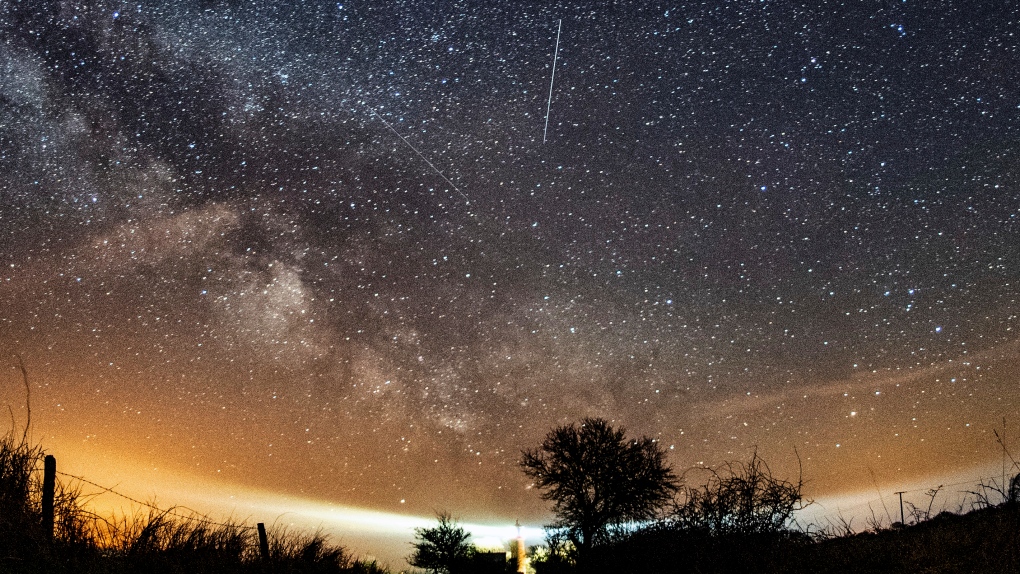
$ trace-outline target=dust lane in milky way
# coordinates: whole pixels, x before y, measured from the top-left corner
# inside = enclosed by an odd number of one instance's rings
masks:
[[[992,430],[1019,421],[1017,316],[1020,296],[1017,9],[1009,4],[963,8],[947,2],[805,7],[782,2],[630,5],[433,3],[51,2],[0,2],[0,350],[23,355],[32,375],[34,437],[53,448],[101,453],[146,468],[384,512],[427,515],[438,507],[474,520],[546,520],[548,511],[515,465],[521,449],[537,444],[550,427],[595,414],[662,441],[678,469],[748,457],[755,447],[782,474],[796,473],[798,453],[813,493],[834,494],[942,474],[976,469],[999,455]],[[2,397],[25,419],[16,371],[4,375]],[[551,104],[548,100],[558,21],[563,20]]]

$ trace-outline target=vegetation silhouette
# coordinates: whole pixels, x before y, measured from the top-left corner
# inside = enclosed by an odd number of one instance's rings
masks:
[[[813,531],[792,526],[771,531],[752,528],[742,532],[734,528],[687,528],[684,522],[671,519],[658,521],[615,537],[607,543],[594,548],[588,564],[583,569],[563,560],[550,560],[541,554],[533,563],[538,574],[563,574],[568,573],[603,574],[639,573],[644,574],[732,574],[753,572],[789,574],[914,573],[977,573],[1003,574],[1020,572],[1020,505],[1004,498],[993,504],[973,499],[971,512],[957,514],[944,511],[928,518],[929,510],[915,513],[910,524],[883,526],[876,522],[865,532],[855,533],[844,520],[843,528]]]
[[[270,531],[270,552],[267,559],[260,555],[255,528],[239,522],[215,523],[197,515],[183,517],[172,510],[152,510],[143,515],[103,518],[87,510],[84,504],[87,500],[79,488],[57,481],[54,499],[54,519],[52,540],[47,534],[43,518],[41,469],[44,452],[13,432],[9,432],[0,439],[0,572],[25,573],[49,573],[72,572],[76,574],[103,573],[250,573],[381,574],[386,571],[377,564],[356,560],[346,549],[332,544],[320,533],[305,535],[276,530]]]
[[[437,513],[438,526],[430,528],[415,528],[414,552],[408,559],[408,563],[416,567],[423,568],[431,574],[461,574],[467,570],[474,551],[473,547],[467,542],[470,536],[448,512]]]
[[[615,429],[603,418],[585,418],[578,424],[559,426],[550,431],[540,447],[523,451],[520,466],[542,491],[542,499],[553,501],[553,510],[558,519],[550,528],[559,531],[550,538],[550,547],[556,549],[552,557],[564,552],[581,568],[586,567],[588,555],[593,548],[610,540],[613,528],[622,528],[626,523],[656,519],[678,488],[678,480],[665,460],[665,451],[652,438],[627,439],[624,428]],[[569,544],[561,544],[564,537]]]
[[[723,574],[752,572],[794,574],[956,572],[1020,573],[1020,506],[1015,491],[1020,483],[1020,472],[1009,479],[982,481],[972,494],[970,512],[932,514],[933,502],[943,486],[928,490],[926,505],[911,506],[910,525],[895,523],[885,527],[880,519],[869,520],[869,530],[855,534],[850,521],[841,518],[823,530],[795,523],[794,512],[811,503],[803,498],[803,475],[792,481],[775,476],[756,450],[747,462],[728,463],[716,469],[703,469],[710,475],[704,485],[678,488],[671,513],[624,528],[606,528],[581,563],[568,527],[551,529],[544,547],[532,549],[531,563],[538,574],[687,574]],[[576,454],[577,426],[555,428],[543,446]],[[529,451],[521,462],[530,477],[536,474],[538,451]],[[599,483],[591,476],[573,476],[574,485]],[[559,447],[558,436],[566,434],[574,450]],[[572,468],[583,475],[581,459],[578,455]],[[1020,470],[1020,465],[1009,455],[1014,473]],[[556,501],[549,490],[542,497]]]
[[[743,535],[784,533],[789,531],[789,526],[795,512],[807,506],[802,494],[803,479],[800,475],[795,483],[775,477],[767,463],[755,451],[748,462],[727,463],[719,469],[704,469],[710,474],[707,483],[699,487],[684,486],[682,493],[684,497],[676,502],[674,512],[669,518],[670,528],[686,531],[703,531],[716,536],[732,534]]]
[[[422,568],[430,574],[512,574],[517,572],[516,557],[508,558],[506,551],[482,551],[468,542],[471,535],[459,525],[449,512],[438,512],[437,517],[438,523],[435,527],[415,529],[414,551],[408,559],[408,563],[418,568]]]

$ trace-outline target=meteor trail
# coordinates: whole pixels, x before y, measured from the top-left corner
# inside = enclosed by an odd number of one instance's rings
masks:
[[[464,192],[463,192],[413,145],[403,136],[398,132],[382,117],[372,107],[368,106],[373,115],[377,118],[391,131],[396,135],[424,161],[458,193],[464,198],[467,205],[470,205],[470,201]]]
[[[562,23],[562,18],[558,22],[557,37],[554,52],[554,57],[550,85],[549,95],[547,103],[547,111],[545,121],[545,126],[543,134],[543,143],[545,143],[547,139],[547,134],[549,118],[555,73],[556,66],[558,55],[558,48]]]

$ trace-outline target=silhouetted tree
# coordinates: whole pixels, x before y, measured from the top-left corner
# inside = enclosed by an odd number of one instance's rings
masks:
[[[606,541],[611,527],[634,521],[654,519],[677,489],[677,479],[665,459],[665,452],[652,438],[627,439],[623,428],[615,429],[602,418],[585,418],[580,423],[557,427],[549,433],[540,447],[523,451],[520,463],[523,470],[543,492],[543,499],[552,501],[557,520],[552,526],[563,530],[574,547],[578,564],[583,568],[585,558],[592,546]]]
[[[416,567],[423,568],[433,574],[458,574],[466,569],[473,553],[473,548],[466,541],[471,535],[458,525],[448,512],[442,512],[437,515],[438,525],[432,528],[415,528],[415,534],[414,551],[408,560],[409,564]]]

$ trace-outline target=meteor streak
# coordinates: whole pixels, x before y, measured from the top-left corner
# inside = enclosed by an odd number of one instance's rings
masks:
[[[369,109],[375,117],[379,119],[384,125],[398,137],[409,147],[431,168],[456,191],[463,197],[467,205],[470,205],[470,201],[467,195],[463,192],[427,158],[413,145],[402,135],[394,129],[390,123],[389,123],[370,106]]]
[[[543,143],[545,143],[547,139],[547,134],[552,95],[554,82],[556,65],[558,56],[558,48],[562,23],[562,18],[558,22],[557,37],[554,52],[554,57],[550,85],[549,95],[547,103],[547,111],[545,121],[545,126],[543,134]]]

